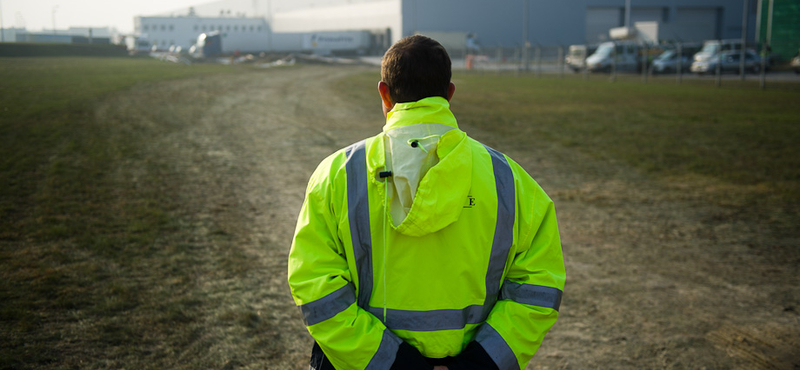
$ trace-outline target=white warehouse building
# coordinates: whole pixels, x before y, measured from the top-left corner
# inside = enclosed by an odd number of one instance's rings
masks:
[[[528,41],[532,44],[551,46],[602,42],[609,39],[608,29],[643,22],[651,22],[657,25],[659,41],[697,42],[709,39],[741,38],[744,11],[749,41],[753,39],[757,0],[750,0],[746,10],[742,1],[722,0],[631,0],[630,12],[626,12],[625,0],[582,0],[560,1],[500,0],[494,1],[468,0],[220,0],[157,16],[136,18],[136,32],[162,47],[172,44],[188,47],[201,31],[215,29],[227,36],[222,43],[233,43],[241,51],[274,50],[289,50],[302,43],[300,34],[331,31],[367,31],[375,36],[376,49],[384,49],[399,38],[417,33],[430,34],[474,34],[483,47],[517,47]]]
[[[196,42],[199,34],[216,30],[226,36],[227,46],[230,50],[259,51],[270,49],[268,25],[265,18],[209,17],[185,16],[174,17],[166,16],[155,16],[153,17],[136,17],[134,21],[135,32],[141,40],[145,40],[149,45],[155,45],[158,49],[165,50],[172,46],[179,46],[186,50]]]

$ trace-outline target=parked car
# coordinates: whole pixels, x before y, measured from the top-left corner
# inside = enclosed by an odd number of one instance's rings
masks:
[[[726,51],[709,58],[702,60],[696,60],[692,64],[690,70],[695,73],[701,74],[710,73],[716,73],[717,64],[721,62],[720,67],[721,73],[730,72],[738,73],[740,70],[741,51]],[[761,59],[755,51],[751,50],[745,50],[745,70],[754,73],[760,72],[761,66]]]
[[[688,71],[692,63],[694,55],[701,49],[701,45],[696,43],[680,44],[680,50],[677,46],[671,45],[669,46],[652,61],[650,71],[655,74],[662,73],[669,73],[676,72],[678,63],[677,59],[679,54],[680,54],[681,63],[680,61],[681,71]]]
[[[688,70],[692,62],[692,55],[682,54],[678,62],[678,53],[676,49],[671,49],[665,51],[653,60],[651,68],[652,73],[656,74],[661,73],[670,73],[678,71],[678,67],[682,71]]]
[[[742,48],[742,44],[740,39],[731,39],[729,40],[709,40],[705,41],[701,50],[694,54],[694,62],[708,60],[716,57],[719,52],[740,51]]]
[[[800,74],[800,54],[798,54],[791,60],[790,65],[796,74]]]

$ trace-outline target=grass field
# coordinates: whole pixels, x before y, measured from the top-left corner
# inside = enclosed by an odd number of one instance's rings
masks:
[[[142,337],[143,327],[170,329],[175,322],[186,322],[186,314],[175,307],[163,307],[173,293],[138,282],[137,275],[143,264],[152,264],[149,272],[163,279],[171,268],[192,263],[175,250],[159,252],[150,247],[155,239],[174,230],[177,226],[169,214],[175,195],[164,191],[155,165],[149,166],[141,178],[142,187],[120,182],[115,174],[140,157],[140,149],[149,139],[163,130],[132,126],[112,130],[96,121],[95,104],[110,94],[156,81],[232,72],[231,68],[213,65],[183,66],[142,59],[78,58],[0,58],[0,110],[0,233],[0,303],[0,337],[4,338],[0,352],[0,368],[37,368],[45,365],[56,366],[68,356],[85,357],[90,367],[102,367],[103,358],[121,356],[110,349],[127,342],[126,351],[136,351],[143,341],[158,339]],[[78,339],[64,334],[64,323],[89,323]],[[138,321],[125,313],[133,307],[144,313],[154,312],[146,322]],[[154,111],[162,112],[163,107],[153,107]]]
[[[128,364],[143,368],[159,368],[171,363],[157,361],[193,346],[188,355],[207,349],[194,338],[202,327],[196,307],[206,298],[181,292],[181,283],[195,273],[191,243],[176,243],[166,249],[156,249],[154,241],[181,232],[174,191],[164,180],[162,164],[141,156],[150,138],[170,131],[168,126],[129,124],[122,118],[113,130],[96,120],[96,104],[126,89],[143,88],[156,81],[229,73],[252,73],[246,68],[210,65],[183,66],[136,59],[51,58],[1,58],[0,65],[0,241],[0,335],[4,343],[0,350],[0,368],[58,368],[65,357],[84,368],[119,367],[119,359],[151,358]],[[664,181],[717,187],[709,201],[759,215],[783,216],[772,232],[795,233],[800,203],[799,91],[791,89],[761,91],[751,85],[725,88],[621,81],[614,83],[568,79],[456,74],[457,99],[452,103],[462,125],[501,132],[520,137],[519,145],[533,145],[545,139],[604,160],[623,162]],[[367,73],[341,82],[338,88],[346,98],[374,101],[377,73]],[[143,110],[154,109],[168,123],[171,115],[191,115],[191,103],[178,98],[159,107],[141,106]],[[221,319],[258,329],[258,319],[247,312],[232,310]],[[137,181],[119,181],[118,173],[139,162]],[[234,273],[247,258],[233,256],[220,264]]]

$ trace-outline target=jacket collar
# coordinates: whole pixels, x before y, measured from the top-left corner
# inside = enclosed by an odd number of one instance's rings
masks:
[[[383,129],[384,132],[400,127],[422,123],[437,123],[447,125],[458,129],[457,121],[449,108],[449,102],[445,99],[441,97],[429,97],[415,102],[403,103],[397,103],[394,107],[387,115],[387,121]]]

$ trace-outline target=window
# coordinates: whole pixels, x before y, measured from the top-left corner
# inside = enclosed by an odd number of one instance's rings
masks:
[[[143,28],[144,31],[148,31],[149,30],[149,26],[148,25],[144,25]]]
[[[262,27],[260,26],[258,26],[257,29],[258,32],[261,32],[262,31]]]
[[[231,30],[231,28],[228,24],[228,26],[226,26],[226,30],[229,31]]]
[[[202,27],[203,32],[204,31],[206,31],[206,27],[204,24]]]
[[[238,31],[238,25],[235,25],[234,27],[234,31]]]
[[[254,30],[254,26],[251,25],[250,28],[250,32],[253,32]]]
[[[194,25],[194,31],[198,31],[198,26],[196,25]]]
[[[174,25],[169,25],[169,29],[170,31],[174,31]]]
[[[166,26],[165,25],[161,25],[161,31],[165,31],[166,30]]]

